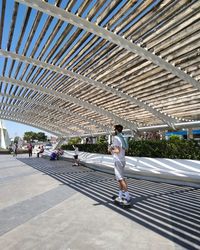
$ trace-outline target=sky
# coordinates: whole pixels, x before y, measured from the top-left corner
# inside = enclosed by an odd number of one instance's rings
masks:
[[[32,131],[37,133],[40,132],[44,132],[46,136],[51,136],[51,134],[49,134],[49,133],[39,129],[35,128],[31,126],[29,126],[22,124],[10,121],[4,120],[3,121],[3,125],[7,130],[10,138],[14,138],[14,137],[18,136],[22,138],[25,132],[27,132]]]

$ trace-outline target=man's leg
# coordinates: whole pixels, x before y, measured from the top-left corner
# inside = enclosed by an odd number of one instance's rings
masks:
[[[122,200],[123,196],[123,192],[125,195],[126,202],[128,202],[130,201],[130,196],[128,191],[128,187],[127,183],[125,179],[120,179],[122,180],[118,180],[119,188],[119,192],[118,194],[119,200]]]
[[[115,176],[117,181],[118,181],[119,188],[119,192],[118,194],[119,200],[122,200],[123,195],[123,191],[126,190],[127,186],[126,188],[126,182],[124,182],[124,177],[123,179],[124,173],[124,166],[123,162],[117,161],[115,163],[115,169],[114,167],[115,172]]]
[[[115,174],[117,181],[118,179],[119,189],[119,200],[121,200],[123,196],[123,191],[125,195],[125,198],[129,203],[130,197],[128,190],[128,186],[126,180],[124,178],[124,172],[125,162],[122,162],[118,161],[116,162],[115,163]]]
[[[127,183],[125,179],[121,179],[123,180],[119,180],[119,186],[122,191],[124,191],[125,195],[125,198],[128,202],[131,198],[130,197],[130,195],[128,191],[128,187]]]
[[[76,154],[75,159],[75,164],[77,167],[78,163],[78,156]]]
[[[124,191],[125,192],[129,191],[128,190],[127,181],[126,183],[125,179],[120,180],[117,182],[119,182],[119,186],[120,190]]]
[[[78,167],[80,165],[80,161],[78,157],[77,159],[77,161]]]

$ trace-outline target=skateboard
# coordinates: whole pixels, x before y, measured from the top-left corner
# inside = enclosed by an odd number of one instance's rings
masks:
[[[118,196],[117,195],[113,195],[112,200],[113,198],[114,204],[115,204],[119,206],[124,208],[128,208],[132,207],[133,203],[132,205],[132,198],[130,204],[125,204],[122,198],[122,202],[117,201],[116,199]]]

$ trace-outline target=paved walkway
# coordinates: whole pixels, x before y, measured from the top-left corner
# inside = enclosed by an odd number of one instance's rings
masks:
[[[144,249],[161,250],[200,249],[200,189],[193,187],[175,185],[128,178],[131,195],[135,199],[133,208],[126,210],[114,205],[110,197],[117,192],[116,182],[113,175],[99,172],[83,167],[73,167],[69,161],[60,161],[52,162],[46,159],[38,158],[29,159],[25,156],[13,157],[0,155],[0,249],[20,250],[27,249],[44,250],[48,249],[57,250],[61,249],[76,250],[88,249],[95,250],[103,249],[107,250],[130,249]]]

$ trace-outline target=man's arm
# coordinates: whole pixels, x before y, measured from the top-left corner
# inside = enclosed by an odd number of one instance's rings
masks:
[[[118,153],[116,154],[120,153],[120,147],[118,146],[114,146],[112,150],[113,153]]]
[[[117,136],[115,136],[113,143],[113,148],[112,152],[116,154],[119,154],[121,149],[121,142]]]
[[[112,153],[116,153],[116,154],[120,153],[120,147],[118,146],[111,146],[108,148],[108,152]]]

